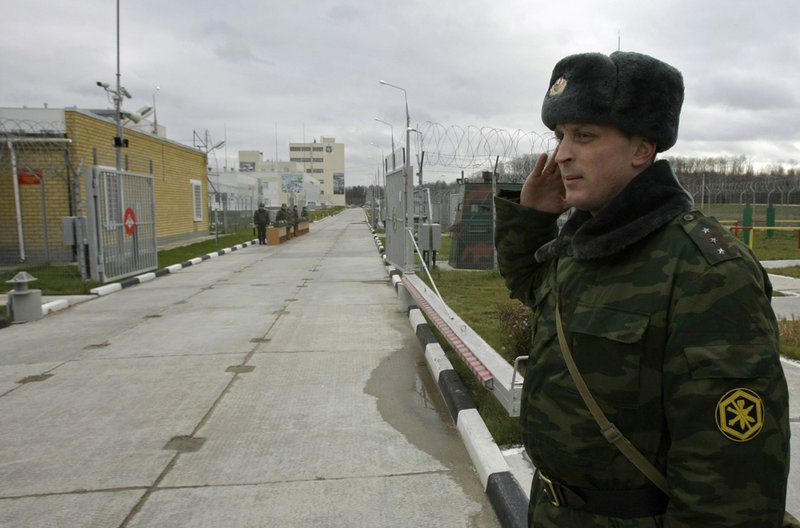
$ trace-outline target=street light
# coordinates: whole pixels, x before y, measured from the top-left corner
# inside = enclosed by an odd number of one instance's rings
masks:
[[[156,93],[160,90],[160,86],[156,86],[154,90],[152,95],[153,101],[153,134],[158,136],[158,126],[156,108]]]
[[[393,164],[392,168],[394,171],[395,167],[395,148],[393,134],[393,128],[392,124],[377,117],[374,117],[375,121],[383,123],[389,126],[390,127],[391,139],[391,144]]]
[[[380,168],[377,177],[377,187],[382,190],[379,194],[378,203],[378,215],[380,218],[384,218],[383,209],[383,203],[386,194],[385,189],[385,183],[386,161],[382,147],[379,146],[373,142],[369,144],[381,150],[381,162],[380,164],[383,170],[383,180],[381,177]],[[373,216],[373,227],[375,227],[377,223],[376,218]],[[373,193],[373,204],[374,202],[374,191]],[[373,214],[374,216],[374,205],[373,207]]]
[[[408,109],[407,95],[407,91],[402,87],[380,80],[379,83],[402,91],[404,95],[406,116],[406,150],[404,158],[405,186],[404,196],[406,208],[406,212],[403,227],[404,225],[405,236],[410,236],[409,231],[410,226],[413,219],[413,181],[411,173],[410,156],[410,117]],[[405,260],[404,273],[414,274],[414,266],[413,249],[411,243],[405,243]]]

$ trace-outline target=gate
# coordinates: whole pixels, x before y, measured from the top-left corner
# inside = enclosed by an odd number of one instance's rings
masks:
[[[87,193],[89,256],[89,269],[92,280],[110,282],[120,278],[152,270],[157,267],[157,256],[153,176],[122,171],[107,167],[94,166],[88,179]]]
[[[406,207],[404,197],[406,182],[405,172],[402,167],[396,170],[386,174],[386,191],[387,213],[385,228],[387,242],[386,246],[387,258],[394,265],[403,269],[409,264],[413,267],[413,262],[406,264],[406,247],[408,235],[405,230]]]

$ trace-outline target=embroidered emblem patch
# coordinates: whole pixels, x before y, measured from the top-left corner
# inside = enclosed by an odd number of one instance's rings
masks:
[[[567,80],[564,76],[560,76],[551,87],[548,93],[549,96],[553,96],[560,95],[565,89],[567,85]]]
[[[759,395],[753,391],[745,388],[737,388],[728,392],[719,400],[716,410],[716,423],[723,435],[734,442],[746,442],[753,439],[762,430],[764,417],[764,408],[763,403]]]

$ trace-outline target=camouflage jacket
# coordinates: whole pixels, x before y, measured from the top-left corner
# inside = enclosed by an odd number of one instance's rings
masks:
[[[275,221],[275,225],[279,226],[283,226],[287,224],[289,219],[289,214],[288,209],[282,207],[282,208],[277,211]]]
[[[538,470],[567,485],[597,489],[636,489],[648,485],[648,479],[602,436],[568,374],[556,337],[554,310],[559,295],[564,329],[578,368],[607,417],[668,479],[671,499],[665,516],[622,520],[551,506],[535,478],[529,515],[530,526],[553,527],[779,527],[783,514],[789,465],[788,391],[780,361],[777,323],[770,304],[771,283],[752,253],[716,221],[691,210],[691,200],[675,179],[667,162],[661,160],[638,176],[595,217],[576,210],[558,233],[555,215],[543,213],[497,197],[497,260],[511,295],[532,307],[533,340],[525,376],[520,417],[526,449]]]
[[[269,214],[267,210],[263,208],[259,208],[254,212],[253,219],[254,224],[261,227],[266,226],[269,222]]]

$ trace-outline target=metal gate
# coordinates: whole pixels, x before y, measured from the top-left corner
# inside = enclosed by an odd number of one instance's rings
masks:
[[[406,215],[404,195],[406,183],[405,170],[401,168],[386,174],[386,190],[387,214],[385,230],[387,241],[386,247],[388,261],[399,268],[406,269],[406,243],[408,245],[405,220]]]
[[[89,269],[91,278],[104,283],[155,269],[157,265],[157,256],[153,176],[122,171],[107,167],[94,166],[88,179],[87,193],[89,256]]]

